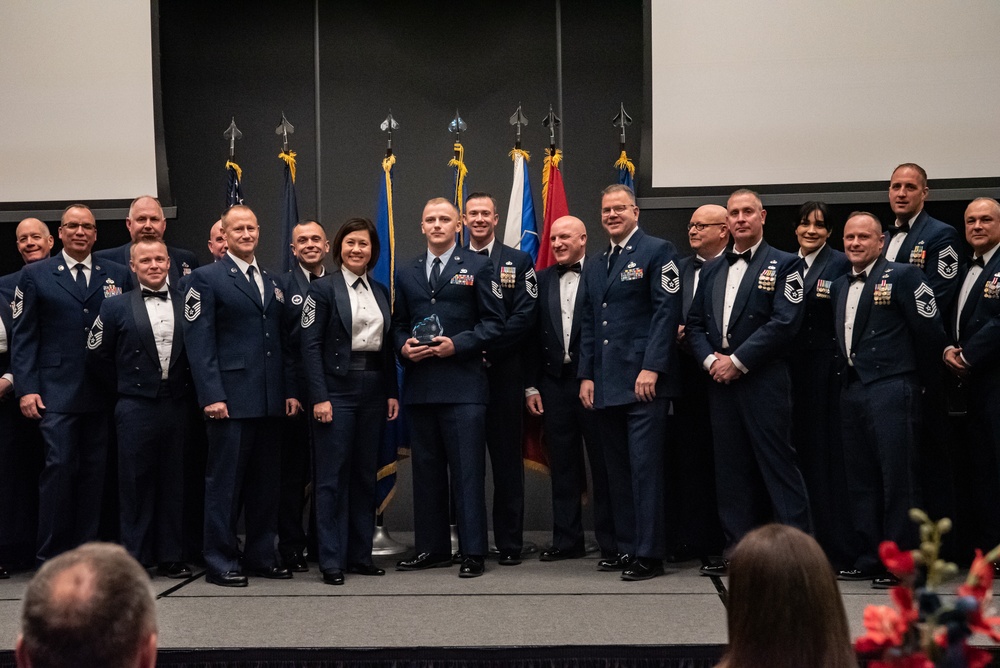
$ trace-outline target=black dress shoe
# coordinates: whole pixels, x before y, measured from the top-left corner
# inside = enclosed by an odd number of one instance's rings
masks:
[[[598,570],[610,572],[616,571],[621,572],[631,564],[632,558],[629,554],[619,554],[612,558],[604,559],[598,561]]]
[[[301,550],[296,550],[289,553],[283,557],[284,564],[291,572],[308,572],[309,568],[305,555]]]
[[[271,579],[291,579],[293,576],[291,572],[288,568],[280,566],[270,566],[272,567],[267,567],[248,569],[249,575]]]
[[[467,556],[464,560],[459,570],[459,578],[469,578],[481,576],[485,571],[485,562],[483,557],[471,556]]]
[[[370,564],[355,564],[348,566],[348,571],[349,573],[367,576],[384,576],[386,572],[382,569]]]
[[[431,568],[446,567],[452,565],[452,558],[450,554],[421,553],[410,559],[399,561],[396,565],[396,570],[403,571],[412,571],[423,570]]]
[[[172,579],[181,579],[191,577],[193,571],[183,562],[164,562],[157,565],[157,574]]]
[[[861,569],[853,568],[851,569],[845,569],[837,572],[837,579],[843,581],[860,581],[873,579],[877,574],[870,571],[866,571]]]
[[[343,585],[345,582],[344,573],[339,570],[328,570],[322,572],[322,579],[325,584],[334,585]]]
[[[225,587],[244,587],[248,586],[248,578],[237,571],[216,572],[208,571],[206,574],[206,582]]]
[[[662,560],[638,557],[633,559],[630,565],[622,571],[621,579],[628,581],[638,581],[651,579],[664,574]]]
[[[501,565],[507,566],[518,565],[522,563],[520,552],[500,552],[498,562]]]
[[[7,569],[2,565],[0,565],[0,579],[9,579],[10,575]]]
[[[465,558],[462,552],[459,551],[454,553],[451,557],[451,563],[457,565],[462,564]]]
[[[539,557],[539,561],[557,561],[569,559],[575,559],[585,557],[586,553],[585,548],[580,548],[569,550],[563,550],[553,547],[542,552]]]
[[[901,581],[899,578],[891,574],[885,574],[881,576],[873,578],[871,587],[874,589],[889,589],[900,585]]]
[[[699,571],[701,575],[710,576],[724,576],[728,575],[728,570],[729,564],[728,560],[723,559],[700,567]]]

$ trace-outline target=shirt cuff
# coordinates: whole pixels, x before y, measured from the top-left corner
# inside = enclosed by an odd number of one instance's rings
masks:
[[[712,365],[718,359],[715,354],[711,354],[706,357],[702,364],[703,368],[707,371],[710,371]]]
[[[9,382],[13,385],[13,374],[11,373],[7,373],[0,376],[0,378],[1,378],[8,381]]]
[[[946,355],[949,351],[957,348],[958,347],[953,345],[949,345],[943,350],[942,355],[942,361],[946,361]]]
[[[730,359],[735,366],[744,374],[750,373],[749,371],[740,361],[735,354],[730,355]]]
[[[534,387],[529,387],[524,390],[525,399],[526,398],[533,396],[541,394],[538,389]]]

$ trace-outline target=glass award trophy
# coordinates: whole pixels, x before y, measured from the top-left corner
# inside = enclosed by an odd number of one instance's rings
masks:
[[[437,345],[441,342],[434,341],[434,338],[443,335],[443,328],[437,314],[433,314],[415,324],[412,330],[412,335],[418,341],[418,345],[425,345],[432,346]]]

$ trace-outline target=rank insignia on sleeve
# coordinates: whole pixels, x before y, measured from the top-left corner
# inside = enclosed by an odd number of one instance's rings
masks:
[[[774,292],[777,276],[775,266],[769,266],[761,272],[758,278],[758,289],[768,292]]]
[[[922,316],[928,318],[932,318],[938,313],[934,294],[932,289],[927,284],[922,282],[915,291],[914,295],[918,313]]]
[[[672,260],[661,267],[661,288],[666,292],[670,294],[676,294],[680,288],[680,277],[678,269],[674,261]]]
[[[502,290],[499,284],[495,281],[491,281],[491,286],[492,292],[496,298],[501,299],[503,298]]]
[[[19,287],[15,287],[14,298],[12,302],[11,301],[12,317],[15,319],[19,317],[23,311],[23,293]]]
[[[296,294],[291,297],[291,302],[292,304],[297,306],[302,304],[303,303],[303,299],[302,295],[298,294]]]
[[[190,288],[185,297],[185,308],[184,313],[185,319],[191,322],[195,321],[201,314],[201,297],[199,292],[193,288]]]
[[[538,287],[536,275],[534,269],[532,268],[525,273],[525,279],[526,289],[530,297],[534,299],[538,297]]]
[[[276,286],[274,286],[274,295],[277,300],[281,303],[285,303],[284,295],[282,290]]]
[[[305,300],[302,310],[300,324],[303,329],[308,328],[315,322],[316,316],[316,304],[312,296],[308,296]]]
[[[831,293],[832,281],[822,279],[818,279],[816,286],[816,298],[829,299],[831,298]]]
[[[922,239],[912,250],[909,257],[909,264],[915,265],[921,269],[924,269],[926,261],[926,251],[924,247],[924,242]]]
[[[798,270],[786,277],[784,291],[784,296],[790,303],[797,304],[802,302],[804,294],[803,280]]]
[[[942,278],[950,280],[956,277],[958,273],[958,255],[955,249],[949,245],[939,253],[938,258],[937,271]]]
[[[888,305],[891,303],[892,285],[883,279],[880,283],[876,284],[873,295],[874,305]]]
[[[87,346],[90,350],[95,350],[100,347],[103,339],[103,323],[99,315],[92,326],[88,337]]]

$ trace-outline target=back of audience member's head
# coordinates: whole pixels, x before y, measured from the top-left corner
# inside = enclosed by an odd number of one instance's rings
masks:
[[[30,581],[24,597],[21,632],[15,650],[17,665],[35,668],[57,668],[72,666],[100,666],[109,668],[154,667],[156,659],[157,628],[154,599],[148,574],[121,546],[105,543],[88,543],[46,562]]]
[[[729,647],[719,668],[802,668],[806,667],[857,668],[845,611],[834,573],[822,549],[814,539],[798,529],[778,524],[769,524],[748,533],[735,548],[730,557],[727,611]]]

